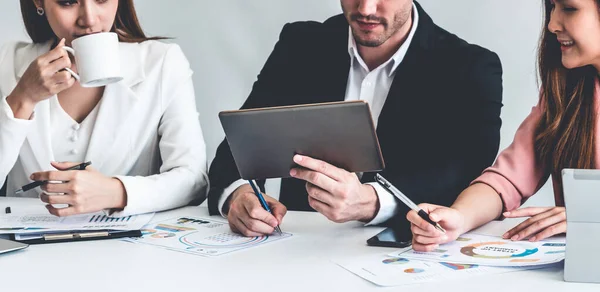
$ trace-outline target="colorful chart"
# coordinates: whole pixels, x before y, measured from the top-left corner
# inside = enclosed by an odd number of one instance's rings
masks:
[[[173,233],[167,233],[161,232],[163,233],[156,233],[150,236],[153,238],[162,239],[174,237],[176,235]]]
[[[440,264],[448,268],[455,270],[463,270],[477,268],[478,266],[479,265],[471,264],[456,264],[450,263],[440,262]]]
[[[178,232],[196,230],[193,228],[186,227],[180,226],[170,225],[166,224],[159,224],[154,228],[156,229],[168,232]]]
[[[153,234],[157,232],[155,229],[142,229],[141,232],[142,232],[142,236],[145,236]]]
[[[276,234],[268,236],[252,237],[245,237],[232,232],[227,222],[219,221],[208,218],[202,218],[189,216],[187,217],[179,217],[173,218],[147,225],[142,230],[144,236],[137,238],[129,238],[124,240],[135,243],[151,245],[173,251],[183,252],[197,255],[214,257],[275,241],[293,236],[290,233]]]
[[[387,264],[405,264],[409,262],[409,260],[404,258],[390,258],[383,260],[382,263]]]
[[[467,256],[479,258],[494,259],[498,259],[517,258],[526,257],[534,254],[538,252],[538,248],[530,248],[524,247],[520,245],[503,242],[485,242],[472,244],[462,247],[460,250],[461,253]]]
[[[180,238],[180,242],[190,247],[211,248],[235,248],[246,247],[259,244],[268,240],[269,236],[245,237],[237,234],[227,233],[222,233],[206,237],[201,234],[197,232],[192,232]]]
[[[452,265],[445,264],[444,268],[452,268],[465,269],[473,267],[459,264],[480,265],[479,271],[481,266],[508,267],[515,267],[536,266],[555,263],[564,260],[565,243],[565,239],[557,238],[552,242],[548,241],[542,242],[516,241],[506,240],[499,236],[493,236],[471,233],[466,233],[459,241],[455,241],[440,245],[439,249],[431,252],[424,252],[406,249],[388,255],[391,257],[399,257],[408,259],[412,261],[425,260],[456,264]],[[440,253],[443,249],[444,253]]]
[[[413,274],[422,273],[426,271],[424,269],[416,268],[412,268],[404,270],[404,273]]]

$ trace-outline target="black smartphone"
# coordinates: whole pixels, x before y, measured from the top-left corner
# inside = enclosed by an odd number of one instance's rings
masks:
[[[370,246],[391,247],[398,248],[402,248],[410,246],[412,242],[412,233],[408,230],[401,231],[390,228],[386,228],[386,229],[374,236],[367,240],[367,244]]]

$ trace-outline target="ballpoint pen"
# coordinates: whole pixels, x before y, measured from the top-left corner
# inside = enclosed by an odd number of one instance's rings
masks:
[[[376,174],[375,178],[378,184],[379,184],[385,189],[393,195],[399,199],[407,206],[411,209],[415,211],[420,217],[432,225],[437,229],[445,234],[446,233],[445,229],[441,227],[438,223],[433,221],[425,211],[420,208],[413,202],[395,187],[389,182],[379,174]]]
[[[262,206],[267,212],[272,213],[272,212],[262,194],[258,188],[252,180],[248,180],[248,181],[254,192],[258,198]],[[279,226],[276,226],[275,229],[281,236],[282,234],[282,232]]]
[[[15,191],[15,194],[20,194],[24,192],[25,192],[48,183],[47,179],[42,181],[35,181],[24,186],[22,188]],[[79,164],[69,168],[63,170],[61,171],[78,170],[84,170],[87,166],[91,165],[91,162],[86,162]]]

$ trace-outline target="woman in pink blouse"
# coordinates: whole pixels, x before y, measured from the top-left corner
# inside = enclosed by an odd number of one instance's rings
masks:
[[[432,220],[438,222],[448,231],[444,235],[412,211],[406,216],[412,224],[413,248],[420,251],[431,251],[440,244],[455,240],[461,234],[502,216],[511,218],[518,217],[531,217],[504,234],[504,238],[515,240],[527,239],[537,241],[566,231],[566,216],[560,174],[563,168],[579,168],[588,169],[600,166],[599,156],[600,142],[596,142],[600,130],[599,119],[595,118],[599,113],[600,86],[598,82],[600,67],[600,0],[545,0],[545,22],[547,29],[542,34],[538,60],[541,83],[541,93],[539,102],[518,129],[512,144],[500,154],[493,167],[487,169],[461,194],[450,208],[426,204],[420,206],[429,213]],[[551,175],[553,182],[556,207],[518,209],[530,196],[534,195]]]

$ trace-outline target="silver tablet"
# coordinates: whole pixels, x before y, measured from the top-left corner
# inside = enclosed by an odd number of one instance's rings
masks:
[[[29,245],[21,243],[7,240],[3,239],[0,239],[0,254],[15,251],[29,247],[27,246]]]
[[[600,170],[565,169],[562,173],[563,187],[566,208],[567,222],[567,244],[566,248],[564,277],[565,281],[576,282],[587,282],[600,283],[600,252],[598,252],[598,242],[600,242],[600,213],[597,211],[600,206]]]
[[[384,169],[384,162],[368,104],[362,101],[327,103],[231,111],[220,112],[219,117],[240,175],[244,180],[253,179],[280,178],[290,177],[289,170],[296,166],[292,159],[296,153],[322,160],[351,172],[365,172],[378,171]]]

